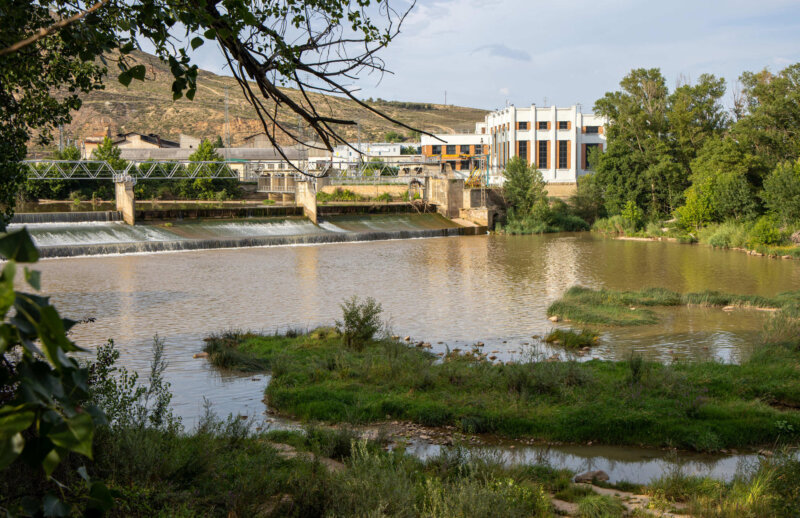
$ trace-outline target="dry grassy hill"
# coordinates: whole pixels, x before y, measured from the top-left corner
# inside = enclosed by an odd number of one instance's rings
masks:
[[[183,99],[173,102],[171,92],[172,76],[167,66],[155,57],[144,53],[135,53],[135,59],[148,67],[146,81],[134,81],[127,88],[117,82],[114,74],[107,78],[105,89],[86,96],[82,109],[75,113],[73,123],[64,130],[70,138],[77,139],[102,132],[107,125],[114,132],[134,131],[144,133],[155,133],[165,138],[176,139],[182,133],[199,137],[213,138],[224,133],[224,99],[227,86],[230,124],[234,146],[241,143],[244,137],[263,131],[255,113],[244,98],[235,79],[200,70],[198,78],[198,90],[194,101]],[[473,130],[475,122],[483,119],[485,110],[453,106],[377,101],[374,105],[397,119],[426,131],[444,133]],[[340,118],[360,121],[362,140],[381,140],[386,132],[393,130],[404,135],[408,132],[362,109],[352,101],[338,97],[318,95],[312,98],[316,105],[325,107],[321,112]],[[357,132],[356,128],[342,127],[349,139],[355,140]],[[297,127],[297,117],[287,115],[287,122]],[[291,96],[299,98],[299,91],[287,89]],[[110,70],[116,67],[110,62]]]

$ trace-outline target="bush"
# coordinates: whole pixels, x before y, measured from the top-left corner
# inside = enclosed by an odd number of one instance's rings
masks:
[[[620,214],[624,220],[636,230],[640,228],[644,220],[644,214],[643,212],[634,201],[628,201]]]
[[[385,192],[376,197],[376,201],[389,202],[393,201],[392,200],[392,196],[387,192]]]
[[[767,216],[762,216],[755,223],[749,233],[747,245],[750,247],[754,247],[762,245],[780,245],[785,241],[785,237],[778,227],[777,221],[771,217]]]
[[[626,509],[621,502],[609,496],[596,494],[585,497],[578,502],[578,512],[577,516],[581,518],[609,518],[622,517]]]
[[[365,344],[374,338],[375,334],[382,328],[382,322],[379,316],[382,312],[382,306],[369,296],[362,304],[356,295],[340,304],[343,314],[342,321],[336,321],[337,330],[342,334],[343,345],[361,351]]]

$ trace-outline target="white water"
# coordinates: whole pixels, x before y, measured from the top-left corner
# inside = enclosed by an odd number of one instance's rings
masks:
[[[18,229],[24,226],[28,229],[37,246],[65,246],[95,244],[107,244],[152,241],[168,241],[184,239],[180,236],[163,228],[143,225],[139,226],[132,226],[119,222],[82,222],[65,224],[55,223],[48,223],[17,225],[9,225],[10,230]]]

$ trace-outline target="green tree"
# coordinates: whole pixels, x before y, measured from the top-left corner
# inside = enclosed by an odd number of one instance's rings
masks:
[[[764,181],[764,189],[762,195],[768,209],[784,223],[795,223],[800,222],[800,159],[793,163],[786,162],[778,165]]]
[[[81,159],[81,153],[77,146],[73,144],[67,146],[61,151],[56,152],[56,160],[62,160],[77,161]]]
[[[727,119],[718,101],[724,92],[724,81],[704,74],[696,85],[683,85],[670,95],[660,69],[636,69],[622,79],[620,91],[610,92],[596,102],[594,110],[609,119],[606,127],[607,150],[596,159],[595,169],[598,181],[604,188],[606,207],[611,214],[618,214],[631,199],[653,218],[671,213],[681,203],[684,190],[689,186],[690,163],[707,139],[720,133],[726,127]]]
[[[690,178],[692,186],[705,191],[709,198],[713,214],[707,221],[721,221],[729,219],[745,219],[754,216],[759,208],[753,183],[759,175],[759,171],[763,166],[761,160],[747,152],[744,146],[729,137],[709,139],[691,165],[692,174]]]
[[[200,162],[223,161],[223,157],[216,151],[216,147],[209,139],[204,139],[195,151],[189,155],[188,160],[194,162]]]
[[[676,209],[675,214],[680,226],[687,230],[696,230],[715,218],[715,214],[712,205],[711,182],[706,182],[705,184],[697,183],[689,187],[686,192],[686,200],[684,205]]]
[[[596,179],[596,175],[592,173],[579,177],[577,181],[577,193],[570,198],[570,204],[574,213],[586,221],[590,223],[606,215],[604,204],[604,195],[603,188]]]
[[[545,188],[546,184],[541,173],[536,167],[529,165],[526,160],[520,157],[514,157],[508,163],[503,173],[505,180],[503,187],[503,193],[510,210],[516,218],[524,219],[533,213],[537,206],[546,205],[547,192]]]
[[[105,161],[116,171],[121,171],[125,169],[128,163],[123,159],[121,157],[121,149],[114,145],[113,141],[109,137],[105,136],[101,144],[92,152],[92,159],[97,160]]]
[[[763,171],[765,175],[778,164],[786,160],[793,161],[800,157],[800,62],[786,68],[776,74],[764,70],[757,73],[745,72],[740,79],[742,84],[746,110],[745,115],[732,128],[732,135],[745,145],[750,153],[763,157],[768,167]]]

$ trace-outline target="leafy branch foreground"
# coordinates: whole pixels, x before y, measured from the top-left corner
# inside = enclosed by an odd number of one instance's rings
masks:
[[[769,322],[768,331],[750,358],[738,365],[705,362],[665,365],[633,357],[627,361],[549,362],[528,361],[512,364],[493,363],[472,355],[447,354],[442,360],[430,353],[391,339],[371,339],[360,349],[343,347],[341,335],[331,327],[287,335],[264,335],[249,333],[229,333],[208,338],[206,349],[213,364],[230,369],[269,370],[273,377],[265,393],[271,408],[299,419],[343,423],[374,423],[389,419],[407,420],[427,426],[454,426],[463,433],[488,433],[545,440],[679,448],[704,451],[782,444],[796,445],[800,440],[800,382],[797,375],[800,345],[796,313],[780,312]]]

